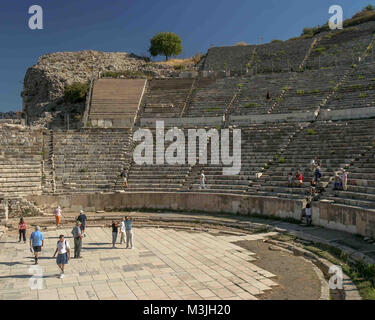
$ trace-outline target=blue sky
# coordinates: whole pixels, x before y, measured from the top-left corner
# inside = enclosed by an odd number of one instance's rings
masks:
[[[299,35],[304,27],[310,27],[327,22],[329,18],[328,9],[330,5],[337,4],[343,6],[345,19],[369,4],[375,4],[375,0],[218,0],[31,0],[2,0],[0,6],[0,68],[1,72],[0,83],[0,112],[22,110],[22,102],[20,95],[22,88],[22,82],[27,68],[35,64],[40,55],[58,51],[73,51],[90,49],[104,51],[125,51],[143,55],[147,54],[150,39],[158,32],[165,31],[176,32],[182,39],[184,48],[181,57],[188,57],[200,52],[206,52],[210,45],[220,46],[234,44],[241,41],[248,43],[268,42],[275,39],[284,40]],[[28,25],[29,15],[28,10],[31,5],[40,5],[44,11],[44,30],[29,30]]]

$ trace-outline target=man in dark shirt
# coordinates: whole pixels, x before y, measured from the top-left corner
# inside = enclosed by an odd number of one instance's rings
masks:
[[[114,249],[117,241],[118,232],[119,224],[119,223],[115,221],[112,221],[112,226],[111,224],[112,232],[112,245]]]
[[[82,211],[81,209],[80,214],[77,219],[77,221],[81,222],[81,227],[80,225],[81,231],[84,237],[86,237],[85,228],[86,230],[86,224],[87,216],[85,215],[83,209]]]

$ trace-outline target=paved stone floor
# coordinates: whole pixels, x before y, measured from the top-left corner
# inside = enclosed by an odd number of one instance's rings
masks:
[[[223,235],[219,236],[204,232],[194,232],[157,228],[141,228],[134,231],[135,250],[127,250],[124,245],[118,245],[116,249],[111,249],[111,228],[91,228],[87,230],[88,235],[84,240],[83,259],[69,261],[64,279],[58,279],[59,271],[55,261],[52,257],[59,234],[70,235],[71,229],[44,232],[46,242],[39,264],[43,271],[43,289],[31,290],[29,283],[31,277],[30,268],[34,263],[27,244],[18,244],[14,238],[2,239],[0,245],[0,299],[59,299],[64,300],[87,299],[123,299],[128,300],[135,299],[144,300],[151,299],[162,300],[239,299],[252,300],[278,284],[273,281],[274,275],[251,263],[256,260],[253,253],[234,244],[237,241],[262,239],[262,235],[249,235],[243,236]],[[67,239],[72,244],[72,239]]]

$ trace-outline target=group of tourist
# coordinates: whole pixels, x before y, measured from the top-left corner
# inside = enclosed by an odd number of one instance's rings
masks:
[[[347,191],[348,187],[348,174],[346,170],[345,169],[341,169],[341,171],[335,173],[334,181],[334,185],[333,189],[336,190],[340,190]]]
[[[132,229],[133,225],[133,218],[128,216],[123,218],[121,222],[113,221],[110,227],[112,228],[112,248],[116,247],[119,230],[120,229],[121,235],[120,244],[126,243],[126,249],[134,249],[133,238],[133,233]],[[74,259],[82,259],[81,252],[82,248],[83,238],[87,236],[86,231],[86,226],[87,216],[81,209],[80,214],[76,219],[76,223],[71,232],[73,236],[74,246]],[[71,247],[68,241],[63,234],[61,234],[57,243],[55,252],[53,258],[57,255],[56,262],[61,271],[60,278],[64,278],[65,267],[71,258]],[[40,230],[40,226],[36,226],[34,231],[30,234],[30,250],[34,255],[35,265],[38,265],[39,260],[39,256],[44,246],[44,235]],[[27,226],[23,217],[21,217],[18,225],[19,235],[19,242],[23,241],[26,244],[26,238]],[[59,227],[61,223],[62,211],[58,206],[54,212],[56,220],[56,226]]]
[[[296,174],[294,176],[292,172],[291,171],[288,175],[288,187],[299,187],[303,186],[303,176],[301,172],[301,171],[298,170]]]
[[[126,239],[126,249],[134,249],[133,242],[133,237],[132,226],[133,220],[131,217],[127,216],[120,222],[116,221],[113,220],[111,225],[108,227],[112,228],[112,247],[115,248],[116,246],[119,231],[119,227],[120,229],[121,236],[120,240],[120,244],[121,244],[125,243],[125,239]]]

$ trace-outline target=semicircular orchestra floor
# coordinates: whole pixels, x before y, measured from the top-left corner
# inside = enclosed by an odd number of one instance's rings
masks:
[[[222,233],[197,232],[148,227],[136,228],[134,232],[134,250],[125,249],[125,244],[119,245],[113,250],[111,244],[111,228],[96,227],[87,229],[87,236],[83,241],[82,259],[72,259],[67,266],[64,279],[59,279],[59,270],[53,257],[59,234],[65,234],[72,247],[71,228],[44,232],[46,240],[39,264],[42,277],[33,281],[39,281],[40,288],[32,290],[30,286],[32,273],[38,277],[37,271],[33,270],[33,261],[28,244],[19,244],[14,236],[3,239],[0,244],[0,299],[69,299],[98,299],[181,300],[197,300],[234,299],[239,300],[272,299],[273,293],[283,290],[283,274],[274,274],[259,266],[259,262],[267,262],[262,260],[262,250],[256,253],[241,243],[261,244],[264,236],[260,234],[248,235],[233,235]],[[291,274],[294,266],[289,263],[295,263],[299,266],[306,264],[305,269],[301,270],[301,283],[308,287],[307,279],[315,283],[319,283],[318,277],[312,266],[302,259],[295,262],[284,262],[282,268],[287,269],[284,273]],[[317,284],[315,292],[306,298],[319,298],[320,288]],[[287,258],[287,254],[282,252],[273,252],[280,256],[280,261]],[[286,299],[303,297],[281,296]],[[270,260],[271,266],[276,265]],[[264,259],[269,259],[265,254]],[[281,297],[276,294],[275,298]]]

